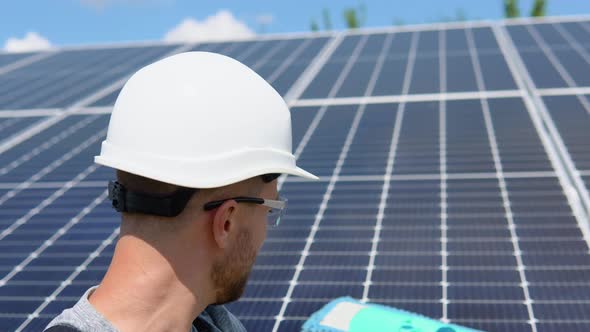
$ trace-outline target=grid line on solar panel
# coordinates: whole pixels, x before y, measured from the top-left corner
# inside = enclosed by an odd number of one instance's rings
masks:
[[[525,197],[527,197],[531,193],[539,191],[538,187],[524,186],[517,184],[518,190],[514,193],[512,189],[509,190],[509,194],[511,203],[517,204],[515,206],[519,205],[518,201],[518,197],[522,197],[522,204],[520,205],[525,211],[521,213],[515,210],[515,222],[518,218],[518,224],[516,228],[517,233],[521,230],[527,230],[531,231],[537,228],[541,227],[545,229],[567,229],[576,229],[575,219],[566,219],[569,222],[561,227],[561,225],[555,221],[557,220],[561,220],[566,217],[567,208],[567,203],[565,207],[566,211],[558,211],[552,215],[556,216],[551,223],[550,218],[540,219],[534,218],[530,218],[530,216],[535,216],[535,213],[525,212],[530,210],[534,205],[530,204]],[[489,212],[488,211],[487,215],[492,216],[498,216],[498,222],[494,222],[484,227],[482,227],[486,224],[473,224],[473,222],[470,226],[467,222],[469,218],[473,218],[474,214],[472,213],[463,213],[454,217],[455,218],[461,217],[461,220],[465,220],[465,222],[451,224],[447,227],[449,232],[459,230],[469,230],[472,232],[477,232],[483,229],[492,230],[501,230],[503,231],[502,235],[495,237],[491,236],[484,238],[490,240],[483,240],[484,244],[481,245],[485,246],[487,242],[492,243],[493,241],[508,237],[510,236],[505,232],[511,230],[511,228],[507,226],[505,221],[502,223],[501,213]],[[364,214],[355,216],[351,216],[351,218],[344,218],[346,217],[337,211],[346,211],[342,209],[346,207],[340,204],[333,204],[328,208],[333,208],[333,212],[332,210],[326,212],[326,219],[322,221],[322,224],[329,225],[327,229],[339,227],[341,227],[341,221],[349,220],[352,222],[353,218],[357,218],[360,216],[366,216],[367,220],[371,219],[374,221],[376,216],[372,214]],[[403,221],[400,223],[385,225],[383,225],[381,232],[388,229],[388,226],[392,230],[399,229],[426,229],[426,227],[440,227],[440,226],[438,218],[435,218],[438,222],[430,225],[424,224],[414,224],[412,227],[410,223],[404,223]],[[523,243],[528,242],[534,242],[536,238],[540,240],[537,242],[568,241],[573,239],[576,237],[562,236],[554,236],[550,237],[544,236],[540,233],[535,237],[528,236],[528,241],[523,239],[520,233],[518,234],[521,238],[518,239]],[[295,209],[296,213],[291,220],[291,226],[296,224],[292,222],[298,222],[303,219],[298,218],[310,218],[314,217],[312,209],[307,209],[303,206],[301,206]],[[266,253],[270,255],[262,255],[263,258],[275,257],[292,257],[296,260],[289,258],[288,262],[292,262],[292,266],[287,265],[291,272],[295,267],[296,262],[300,255],[300,252],[295,251],[292,255],[282,256],[280,251],[276,251],[274,249],[268,253]],[[525,178],[530,179],[543,176],[548,177],[554,177],[556,176],[554,172],[514,172],[513,177],[520,178]],[[461,207],[460,201],[466,198],[475,194],[473,192],[461,191],[457,193],[450,191],[451,196],[456,198],[449,198],[449,204],[455,204],[456,207]],[[344,180],[353,181],[375,181],[379,182],[384,181],[385,177],[384,174],[380,176],[364,177],[352,176],[347,177],[349,178],[339,178],[338,181],[337,187],[340,186],[340,181]],[[549,188],[553,188],[550,186],[544,189],[549,197],[553,197],[552,199],[557,201],[557,206],[563,203],[563,195],[561,189],[558,183],[557,187],[558,195],[554,194],[555,190]],[[488,271],[493,271],[494,265],[486,266],[480,266],[471,267],[466,265],[459,265],[462,269],[457,269],[453,270],[453,266],[449,271],[486,271],[486,267]],[[415,180],[422,179],[424,180],[429,179],[435,182],[439,183],[438,188],[434,190],[437,191],[443,186],[441,185],[441,179],[445,178],[441,174],[429,173],[422,177],[418,176],[413,178]],[[496,174],[492,172],[486,173],[478,173],[473,173],[466,174],[456,173],[460,175],[456,179],[467,176],[467,177],[471,177],[475,176],[477,180],[477,177],[481,175],[490,179],[495,180]],[[357,256],[350,260],[343,260],[341,261],[335,257],[332,258],[337,259],[333,262],[343,262],[348,261],[358,263],[362,261],[359,257],[363,256],[367,257],[369,255],[369,251],[365,249],[357,252],[361,254]],[[411,253],[411,255],[390,255],[391,251],[386,255],[389,257],[399,257],[400,263],[404,264],[411,261],[402,259],[402,257],[412,257],[413,254],[414,258],[418,252],[402,250],[403,253]],[[494,256],[494,259],[489,261],[493,264],[498,264],[506,261],[502,257],[502,255],[495,255],[501,252],[491,251],[487,251],[488,255],[483,256]],[[317,260],[318,256],[330,251],[320,250],[316,250],[310,256],[310,262],[313,264],[321,264],[322,260]],[[547,256],[533,248],[532,255],[528,255],[526,259],[538,260],[538,262],[548,257]],[[410,264],[406,266],[406,265],[389,266],[389,271],[395,271],[395,268],[399,267],[399,266],[411,268],[424,268],[424,271],[428,270],[429,266],[427,265],[417,265]],[[409,213],[402,213],[398,214],[396,211],[396,217],[400,217],[401,219],[408,218],[408,220],[415,220],[413,221],[420,220]],[[564,260],[564,257],[579,257],[574,253],[580,248],[573,248],[572,255],[555,255],[555,259]],[[272,314],[268,314],[271,316],[257,314],[255,315],[247,316],[239,315],[239,317],[249,317],[266,318],[267,322],[270,319],[272,323]],[[284,189],[289,189],[289,187],[298,183],[303,185],[307,185],[307,184],[295,181],[290,179],[285,182],[286,188]],[[434,252],[435,256],[431,258],[429,252],[422,251],[418,253],[420,253],[426,258],[431,261],[435,258],[437,254],[440,256],[440,253]],[[302,238],[305,238],[305,235],[309,233],[309,227],[312,226],[308,224],[307,228],[304,226],[297,229],[302,230],[301,234],[303,235]],[[467,256],[474,256],[471,252],[470,255],[464,255],[470,252],[461,250],[457,252],[462,254],[461,255],[454,255],[452,258],[455,259],[455,256],[458,258]],[[406,181],[411,180],[414,175],[412,174],[408,174],[410,175],[397,178],[399,180],[404,180]],[[437,309],[437,315],[442,315],[441,311],[440,313],[441,307],[440,300],[435,302]],[[360,268],[356,271],[363,271],[363,268],[367,269],[367,265],[364,263],[360,263],[362,264],[356,265]],[[484,195],[481,197],[491,197],[487,195],[489,195],[493,192],[484,191],[480,192],[479,195]],[[476,199],[474,207],[480,207],[493,206],[494,203],[487,204],[484,206],[478,204]],[[500,194],[496,192],[493,193],[494,202],[501,198]],[[323,191],[318,191],[318,198],[310,198],[309,202],[320,199]],[[270,239],[269,243],[273,245],[281,241]],[[66,246],[76,245],[76,243],[72,242],[65,241]],[[104,260],[101,268],[106,268],[106,264],[108,263],[108,260]],[[364,227],[364,226],[360,229],[365,229],[371,231],[375,229],[371,227]],[[324,267],[320,265],[308,265],[318,269]],[[348,161],[354,161],[354,157],[344,163],[344,166],[350,165]],[[334,197],[338,196],[339,191],[338,189],[333,192]],[[467,243],[471,241],[455,241],[456,244],[463,243]],[[304,136],[308,133],[310,133],[309,137],[313,136],[309,130],[305,134],[301,133],[301,136]],[[278,298],[274,304],[281,303],[282,298]],[[340,195],[338,199],[346,199],[346,195]],[[534,265],[534,268],[543,268],[543,265]],[[263,265],[262,267],[266,268],[273,267],[273,265]],[[339,267],[338,265],[334,265],[328,268],[335,269]],[[473,240],[482,239],[480,237],[475,236],[472,238]],[[318,230],[319,235],[322,228],[323,230],[325,226],[321,226]],[[515,266],[515,263],[513,261],[507,266]],[[575,262],[575,260],[565,260],[566,263],[570,262]],[[500,152],[500,159],[503,159],[502,151],[498,151]],[[353,140],[351,147],[351,153],[352,151],[352,145],[355,144],[356,140]],[[257,288],[254,288],[248,291],[251,292],[256,291]],[[543,215],[539,214],[539,217],[547,217],[547,214]],[[521,323],[524,321],[521,319],[517,319],[516,321]],[[433,206],[434,209],[439,209],[441,206]],[[334,241],[323,241],[326,243],[334,243]],[[275,262],[275,260],[268,260],[267,263]],[[362,145],[361,140],[358,141],[360,148]],[[95,186],[99,186],[99,182],[94,182]],[[492,113],[492,120],[494,120],[495,113]],[[329,181],[329,178],[324,178],[324,182]],[[285,317],[285,322],[289,320],[290,317]],[[364,195],[368,195],[367,192],[361,191]],[[506,286],[510,285],[510,281],[505,283]],[[509,177],[506,173],[504,178],[508,179]],[[405,207],[401,206],[404,209],[409,206],[405,203]],[[355,230],[355,226],[347,226]],[[349,239],[349,237],[341,237],[341,239]],[[383,243],[391,243],[391,241],[383,241]],[[566,265],[561,264],[558,268],[561,268]],[[465,285],[465,283],[459,283],[455,285]],[[308,289],[302,289],[298,291],[308,291]],[[319,152],[322,150],[314,150],[316,148],[310,150],[312,150]],[[321,240],[320,235],[315,238]],[[96,242],[88,241],[88,244],[94,243]],[[426,310],[423,308],[419,310],[423,312]],[[460,195],[466,194],[462,199]],[[291,312],[292,309],[288,308],[287,311]],[[462,261],[456,261],[461,264],[464,262]],[[417,191],[413,194],[419,194],[419,191]],[[541,224],[535,224],[538,220]],[[54,182],[53,185],[55,186],[58,182]],[[274,310],[279,309],[276,305]],[[495,269],[498,270],[498,267],[502,267],[502,264]],[[529,284],[535,286],[534,282]],[[316,146],[313,143],[309,146]],[[549,266],[548,268],[556,268],[555,267]],[[246,298],[247,301],[253,298]],[[315,115],[313,119],[318,119]],[[495,190],[496,191],[500,190],[497,187]],[[434,200],[439,200],[435,196]],[[339,257],[345,255],[335,255]],[[463,319],[460,317],[456,315],[454,315],[460,318],[457,319]],[[353,222],[348,225],[354,225]],[[527,274],[529,270],[527,265]],[[545,284],[538,284],[541,285],[548,286]],[[332,143],[336,144],[337,140]],[[406,211],[404,210],[395,210],[398,211]],[[574,301],[572,300],[566,300],[564,301]],[[317,187],[321,190],[322,187]],[[422,205],[417,205],[418,208]],[[550,271],[547,269],[543,270],[546,271]],[[309,120],[312,121],[310,116]],[[394,177],[390,178],[394,180]],[[415,197],[421,197],[420,195]],[[526,216],[529,216],[528,220]],[[546,219],[548,221],[542,221]],[[280,262],[277,259],[276,262]],[[305,267],[308,267],[307,263]],[[303,271],[307,271],[304,268]],[[289,280],[288,276],[286,280]],[[538,183],[536,182],[531,182],[532,183]],[[486,213],[483,214],[485,217]],[[293,242],[298,242],[296,241],[290,241]],[[440,257],[439,258],[438,258],[440,263]],[[361,132],[359,131],[357,135]],[[315,160],[318,162],[320,160]],[[350,206],[352,208],[356,207]],[[569,218],[572,216],[567,216]],[[585,256],[580,256],[581,258]],[[571,267],[576,267],[575,265]],[[319,123],[320,121],[315,122]],[[329,220],[333,220],[332,222]],[[573,224],[571,221],[573,220]],[[406,226],[399,226],[404,225]],[[427,237],[423,238],[426,239]]]
[[[542,51],[547,58],[550,62],[552,66],[556,69],[559,74],[561,78],[568,86],[573,87],[577,85],[575,81],[567,70],[557,58],[554,52],[548,47],[543,38],[536,29],[536,28],[530,25],[527,25],[526,28]]]
[[[380,196],[379,206],[379,210],[377,214],[377,218],[374,235],[371,241],[372,244],[370,254],[367,270],[367,274],[365,279],[362,300],[367,301],[369,298],[369,293],[372,282],[372,276],[375,269],[375,257],[377,256],[377,252],[381,235],[380,234],[382,227],[386,204],[388,196],[390,183],[390,177],[393,172],[395,159],[399,140],[400,130],[404,114],[404,104],[399,104],[395,116],[394,125],[390,142],[383,186]]]
[[[519,90],[500,90],[496,91],[460,92],[454,92],[419,94],[404,94],[381,96],[345,97],[331,97],[303,99],[295,100],[292,105],[301,107],[310,106],[320,106],[324,104],[337,105],[375,104],[384,103],[415,102],[421,102],[447,100],[460,100],[486,98],[499,98],[520,97],[524,96],[524,92]]]
[[[14,117],[12,118],[0,118],[0,145],[4,141],[10,140],[12,138],[22,131],[29,127],[34,126],[36,123],[41,121],[43,119],[40,117]]]
[[[572,190],[567,192],[570,203],[573,201],[574,211],[580,223],[580,227],[588,243],[590,243],[590,236],[588,232],[588,214],[584,213],[590,206],[590,195],[581,180],[577,174],[575,167],[572,160],[571,154],[567,152],[559,132],[554,123],[562,116],[550,115],[546,107],[548,100],[543,100],[538,96],[543,93],[547,93],[550,95],[555,92],[558,95],[568,91],[558,91],[539,91],[538,87],[546,86],[546,82],[535,76],[535,70],[544,67],[539,65],[532,69],[527,62],[528,70],[521,70],[521,75],[530,90],[542,119],[549,131],[549,139],[555,146],[557,152],[553,152],[551,146],[548,151],[552,157],[558,153],[564,162],[562,168],[565,170],[560,172],[564,173],[565,186],[573,188],[577,193]],[[526,62],[526,52],[521,52],[519,57],[517,52],[513,60]],[[517,34],[518,30],[513,27],[508,31],[513,39],[524,37]],[[553,40],[557,39],[563,42],[563,36],[558,36],[558,32],[554,31],[549,34]],[[534,44],[540,40],[529,37],[528,42]],[[522,51],[522,45],[517,44],[516,47],[519,51]],[[563,132],[568,133],[575,130],[568,129]],[[515,27],[523,31],[523,27]],[[582,103],[588,103],[584,99]],[[583,67],[587,68],[587,63]],[[557,77],[561,76],[558,72]],[[589,105],[585,105],[587,109]]]
[[[332,178],[327,188],[322,202],[314,220],[312,227],[304,248],[299,259],[294,273],[278,314],[272,331],[276,331],[280,325],[293,293],[301,271],[304,265],[316,232],[321,221],[335,184],[343,164],[346,157],[362,116],[364,112],[364,108],[360,107],[357,112],[351,125],[348,131],[346,139],[338,157],[338,160],[334,168],[331,178]]]
[[[13,233],[42,212],[51,208],[50,205],[66,193],[71,187],[66,186],[54,192],[40,203],[30,210],[28,210],[25,214],[14,221],[8,220],[6,226],[0,234],[0,240],[10,237]],[[94,164],[85,171],[78,175],[78,177],[72,180],[71,185],[75,185],[77,178],[82,178],[88,175],[95,168]],[[4,249],[6,250],[18,251],[19,248],[3,241],[3,246],[10,245]],[[32,249],[29,243],[27,250]],[[18,214],[20,216],[20,210]]]
[[[83,119],[77,123],[49,139],[33,149],[23,154],[18,158],[13,160],[8,164],[0,168],[0,176],[4,175],[22,165],[33,158],[46,150],[68,138],[72,134],[86,127],[91,123],[99,117],[92,117],[92,116]]]
[[[106,191],[105,191],[84,208],[66,224],[57,230],[55,232],[50,238],[44,241],[42,245],[35,250],[31,252],[27,258],[16,266],[13,270],[6,274],[0,281],[0,285],[5,284],[10,280],[30,262],[35,259],[41,254],[50,246],[54,244],[59,239],[99,204],[103,202],[106,198]]]
[[[569,40],[558,30],[563,27],[557,28],[550,24],[539,24],[532,26],[514,26],[508,27],[509,36],[515,41],[522,41],[538,48],[537,54],[541,53],[549,64],[545,67],[541,65],[533,66],[526,61],[530,54],[522,50],[522,45],[516,45],[522,59],[516,54],[514,60],[526,63],[528,70],[521,70],[521,75],[531,91],[540,115],[549,130],[550,139],[554,145],[557,152],[553,152],[549,149],[550,155],[559,154],[563,161],[562,167],[567,173],[562,177],[570,177],[565,179],[566,185],[575,189],[568,192],[569,200],[574,207],[574,211],[580,224],[580,228],[589,244],[590,242],[590,235],[588,227],[588,213],[584,213],[590,206],[590,195],[577,174],[572,158],[572,154],[567,151],[555,123],[564,117],[561,114],[557,116],[550,114],[547,105],[549,101],[546,96],[543,101],[539,96],[538,87],[562,87],[564,82],[569,86],[576,86],[576,82],[570,74],[583,72],[583,68],[588,68],[588,62],[584,60],[580,70],[572,70],[563,56],[564,53],[555,53],[551,50],[556,45],[567,45]],[[550,69],[547,73],[552,75],[550,79],[540,74],[539,69]],[[572,26],[578,26],[576,22],[565,26],[570,32]],[[563,64],[569,66],[569,70],[559,64],[560,56]],[[586,103],[585,108],[589,108],[587,101],[582,98],[582,104]],[[548,91],[559,94],[565,91]],[[557,69],[550,67],[557,62]],[[574,130],[565,130],[566,134]],[[575,46],[568,45],[569,49]],[[557,48],[554,52],[560,52]]]
[[[19,325],[16,331],[21,331],[37,316],[43,311],[43,309],[56,299],[56,298],[80,273],[82,271],[97,257],[100,255],[103,250],[115,240],[119,233],[119,228],[116,228],[109,237],[104,240],[79,266],[61,283],[59,287],[54,290],[41,304],[36,307],[32,313],[28,316],[26,320]]]
[[[12,182],[18,183],[17,187],[23,186],[25,182],[27,186],[42,179],[50,182],[55,179],[45,177],[60,169],[74,158],[81,154],[84,156],[92,149],[106,133],[106,129],[101,130],[98,128],[99,132],[88,137],[86,132],[79,129],[69,132],[65,138],[76,139],[64,142],[62,138],[61,144],[53,144],[46,148],[42,149],[33,148],[33,150],[28,151],[29,145],[22,145],[5,154],[4,157],[18,156],[20,152],[24,155],[12,162],[6,158],[0,158],[0,160],[9,164],[2,168],[3,172],[0,173],[0,178]],[[93,129],[100,125],[100,121],[95,118],[79,127],[94,127]],[[13,164],[18,164],[19,167],[14,168]],[[61,157],[55,158],[56,155]]]
[[[588,87],[579,87],[571,88],[567,87],[569,88],[552,88],[540,89],[536,89],[536,93],[541,96],[546,96],[579,95],[585,95],[590,94],[590,88]]]
[[[16,54],[12,54],[6,53],[0,55],[0,75],[2,75],[26,66],[56,54],[55,52],[44,52],[35,54],[34,53]],[[18,60],[13,62],[16,58]]]
[[[58,53],[54,56],[4,75],[0,76],[3,79],[7,79],[10,84],[0,91],[2,108],[30,108],[30,106],[41,107],[65,107],[96,89],[108,84],[107,80],[114,80],[129,71],[123,67],[130,65],[129,69],[138,68],[157,57],[170,52],[174,47],[163,46],[144,50],[127,50],[115,51],[111,50],[97,51],[75,51]],[[59,79],[60,84],[55,84],[55,79]],[[35,84],[29,83],[35,78]],[[104,67],[106,61],[108,68]],[[79,84],[83,80],[85,84]],[[110,67],[107,62],[111,62]],[[87,75],[92,75],[91,79]],[[26,94],[27,98],[23,98]]]

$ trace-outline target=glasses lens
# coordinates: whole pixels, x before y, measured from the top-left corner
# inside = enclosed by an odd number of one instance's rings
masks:
[[[268,214],[267,217],[267,224],[270,226],[276,226],[279,224],[282,213],[282,210],[273,208]]]
[[[274,227],[279,225],[287,207],[287,201],[288,200],[280,198],[285,202],[285,206],[282,209],[274,208],[271,209],[267,216],[267,224],[270,226]]]

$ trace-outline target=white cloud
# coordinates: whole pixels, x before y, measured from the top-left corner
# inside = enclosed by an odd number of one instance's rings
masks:
[[[7,39],[4,46],[4,50],[11,52],[22,52],[35,51],[49,49],[53,46],[50,41],[36,32],[27,32],[23,38],[13,37]]]
[[[208,17],[201,21],[191,18],[187,18],[165,34],[164,40],[172,42],[191,42],[207,40],[229,40],[242,39],[254,36],[255,34],[245,23],[235,18],[232,13],[226,10],[220,10],[215,14]]]

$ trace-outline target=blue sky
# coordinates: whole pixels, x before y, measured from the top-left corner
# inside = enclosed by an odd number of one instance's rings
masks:
[[[237,24],[238,33],[268,33],[309,31],[310,21],[314,17],[321,23],[322,9],[328,8],[335,29],[343,29],[342,9],[364,3],[367,9],[366,26],[385,26],[397,23],[411,24],[431,22],[456,16],[457,10],[462,10],[465,16],[471,20],[502,18],[502,0],[414,0],[410,1],[392,0],[335,0],[331,1],[311,0],[286,1],[278,0],[227,0],[209,1],[187,0],[19,0],[15,1],[2,1],[0,9],[0,45],[6,46],[8,40],[18,41],[31,31],[54,46],[149,40],[161,40],[184,21],[183,31],[189,31],[196,26],[206,29],[209,23],[213,24],[213,30],[219,30],[220,25]],[[590,14],[590,0],[549,0],[548,15],[569,15]],[[533,0],[520,0],[521,14],[528,14]],[[218,17],[221,10],[226,14],[223,18]],[[212,30],[198,30],[205,34]],[[235,30],[229,29],[227,33],[231,34]]]

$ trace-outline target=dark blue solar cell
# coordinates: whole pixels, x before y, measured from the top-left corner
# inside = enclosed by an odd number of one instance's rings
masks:
[[[585,320],[590,309],[590,304],[586,303],[558,303],[533,303],[533,309],[535,313],[535,317],[540,320]]]
[[[515,257],[509,254],[487,255],[458,255],[450,254],[447,261],[449,266],[487,266],[504,267],[508,267],[515,266],[516,262]]]
[[[295,299],[290,302],[289,303],[284,314],[288,317],[303,317],[306,319],[310,316],[315,312],[321,309],[326,303],[331,300],[325,299],[312,301],[308,301]]]
[[[440,36],[439,31],[419,31],[419,40],[417,48],[417,54],[420,55],[431,53],[437,53],[439,49],[439,40]]]
[[[14,63],[28,58],[36,55],[41,53],[35,53],[27,52],[25,53],[4,53],[0,54],[0,67],[8,66],[14,64]]]
[[[552,47],[566,46],[570,43],[560,34],[553,24],[537,24],[530,27],[535,30],[540,34],[544,41]]]
[[[588,77],[590,74],[590,68],[589,64],[586,60],[589,53],[580,53],[574,49],[554,49],[553,51],[555,55],[573,80],[577,86],[590,86],[590,78]],[[586,59],[583,57],[586,56]]]
[[[520,322],[513,322],[477,320],[470,321],[468,320],[459,320],[451,321],[464,326],[483,331],[491,331],[514,332],[532,332],[532,326],[524,319]],[[537,331],[543,331],[539,329],[539,325],[537,322]]]
[[[377,299],[370,301],[379,304],[420,314],[437,319],[442,318],[442,306],[438,300],[434,301],[424,300],[417,301],[407,300],[400,300],[392,299],[388,300]]]
[[[474,172],[495,172],[495,168],[480,102],[477,100],[459,100],[447,102],[446,122],[447,126],[446,130],[447,134],[447,171],[451,173]]]
[[[60,314],[63,310],[70,308],[75,305],[78,299],[73,300],[66,300],[62,298],[60,298],[60,299],[52,301],[45,307],[41,313],[42,314],[50,315],[52,316],[56,316]]]
[[[243,295],[246,298],[282,298],[286,294],[289,287],[288,283],[281,284],[271,283],[267,284],[253,283],[249,283],[246,288]]]
[[[579,253],[584,252],[588,247],[588,243],[582,238],[577,239],[551,240],[542,240],[544,241],[534,240],[526,241],[520,240],[520,248],[523,252],[540,254],[545,253]]]
[[[360,283],[364,282],[367,274],[367,270],[363,268],[347,269],[343,268],[339,269],[330,269],[306,267],[306,268],[302,270],[299,276],[299,281],[324,282],[356,282]]]
[[[573,39],[579,42],[583,42],[588,40],[587,39],[589,34],[587,29],[584,29],[584,24],[587,24],[587,22],[561,22],[563,23],[559,23],[555,24],[558,25],[562,27],[565,31],[571,35]]]
[[[517,89],[513,76],[503,55],[499,54],[487,54],[479,53],[479,62],[483,81],[486,90],[504,90]]]
[[[489,320],[519,320],[528,321],[527,307],[523,304],[513,303],[475,303],[471,302],[465,303],[457,303],[451,302],[448,306],[448,315],[450,319],[455,319],[468,320],[472,319]]]
[[[386,241],[382,238],[378,245],[377,250],[381,252],[398,252],[396,253],[405,252],[437,252],[441,250],[441,244],[439,239],[427,240],[402,240]]]
[[[541,301],[569,301],[582,302],[590,300],[590,285],[564,285],[566,284],[558,285],[540,285],[538,286],[533,284],[529,286],[530,296],[535,299]]]
[[[567,84],[549,60],[546,55],[539,51],[533,51],[529,52],[521,52],[521,56],[537,88],[552,88],[567,87]]]
[[[411,103],[406,106],[396,151],[393,174],[410,174],[433,173],[439,172],[439,142],[438,138],[439,134],[438,114],[439,104],[434,102],[420,102],[416,103]]]
[[[587,130],[590,123],[590,117],[582,102],[583,101],[588,101],[588,98],[584,96],[546,96],[543,100],[548,110],[555,125],[559,131],[561,137],[565,144],[567,149],[577,168],[581,170],[586,169],[590,169],[590,148],[587,143],[590,139],[590,131]]]
[[[448,296],[449,300],[473,301],[516,301],[520,300],[524,301],[524,293],[522,288],[518,286],[463,286],[453,285],[451,284],[448,288]]]
[[[499,46],[496,39],[492,29],[485,27],[481,27],[479,28],[475,28],[471,29],[475,45],[478,50],[482,50],[486,53],[492,53],[489,51],[499,51]]]
[[[385,35],[370,35],[365,43],[357,60],[353,65],[349,73],[336,94],[336,97],[344,97],[361,96],[365,95],[369,81],[371,78],[384,42]]]
[[[448,55],[446,59],[446,67],[447,73],[446,90],[450,92],[473,91],[479,90],[477,86],[474,69],[470,55]]]
[[[60,295],[64,297],[68,297],[79,298],[91,287],[96,285],[91,283],[87,283],[81,284],[77,283],[75,284],[71,284],[66,287],[61,291]]]
[[[584,332],[590,330],[590,323],[584,322],[559,322],[541,321],[536,324],[537,328],[537,331],[560,332],[558,331],[569,331]]]
[[[465,52],[465,53],[469,52],[468,44],[465,31],[464,29],[450,29],[448,30],[444,30],[443,32],[445,36],[446,45],[445,45],[447,52],[451,52],[456,53]]]
[[[417,57],[414,64],[411,79],[409,91],[410,94],[438,93],[440,91],[439,80],[440,71],[439,64],[439,60],[437,56],[432,56],[430,57]]]
[[[16,274],[12,279],[14,281],[61,281],[67,279],[74,270],[42,270],[44,271],[37,270],[33,270],[26,268],[24,270]]]
[[[387,227],[382,229],[380,233],[381,239],[396,240],[406,240],[411,239],[436,241],[440,239],[441,235],[440,229],[432,228],[409,228],[391,227]]]
[[[40,297],[49,296],[60,284],[50,285],[37,285],[29,283],[23,284],[15,282],[9,282],[0,288],[0,297],[14,297],[18,296],[29,297]]]
[[[406,283],[436,283],[440,281],[443,273],[438,268],[424,269],[400,268],[393,267],[390,269],[384,269],[377,267],[372,273],[372,281],[377,283],[382,282],[387,282],[391,283],[395,282]]]
[[[397,255],[386,253],[379,253],[375,259],[375,264],[378,266],[402,266],[410,268],[415,267],[421,267],[423,266],[431,268],[440,266],[441,262],[441,257],[438,255]]]
[[[306,257],[305,266],[326,266],[324,265],[333,266],[366,266],[369,261],[369,257],[368,253],[365,255],[347,254],[343,255],[317,254],[311,253],[311,255]]]
[[[97,269],[87,269],[81,272],[80,273],[76,278],[76,280],[81,281],[96,281],[97,283],[102,279],[105,274],[106,270],[106,266],[105,269],[95,270]]]
[[[12,118],[0,118],[0,142],[8,139],[14,137],[29,127],[45,119],[44,117],[16,117]]]
[[[307,299],[311,298],[326,299],[330,300],[342,296],[351,296],[359,299],[362,296],[363,286],[359,284],[352,285],[338,284],[299,284],[294,289],[292,296],[292,298]]]
[[[355,252],[370,251],[372,245],[370,241],[366,241],[361,239],[357,239],[356,241],[341,241],[337,242],[333,241],[315,241],[311,246],[310,250],[316,252],[326,252],[324,251],[333,252]]]
[[[44,299],[41,298],[37,300],[31,300],[24,298],[25,299],[14,300],[10,300],[0,299],[0,308],[2,308],[2,314],[28,314],[33,312],[42,304]],[[0,319],[0,324],[2,324],[3,319]]]
[[[350,58],[350,55],[360,42],[360,39],[366,37],[354,36],[350,36],[345,38],[334,52],[332,56],[315,77],[303,94],[301,98],[305,99],[310,98],[326,98],[329,94],[338,78],[340,77],[343,70]]]
[[[95,107],[100,107],[113,106],[119,94],[121,89],[118,89],[113,92],[99,99],[90,105],[90,106]]]
[[[536,254],[523,253],[522,258],[524,265],[529,266],[549,266],[562,267],[584,265],[590,265],[590,256],[586,253],[575,253],[553,254],[550,253]]]
[[[519,284],[521,280],[518,272],[515,268],[511,269],[506,268],[500,269],[488,269],[476,270],[466,267],[463,269],[459,269],[451,268],[447,273],[447,279],[451,284],[456,283],[508,283]]]
[[[481,252],[510,253],[514,251],[514,248],[512,242],[510,242],[510,238],[503,239],[505,240],[487,241],[476,240],[461,242],[449,241],[447,248],[448,251],[454,253],[470,253]]]
[[[305,239],[300,240],[302,241],[290,242],[282,241],[278,242],[270,241],[266,240],[261,249],[262,252],[281,252],[279,251],[291,252],[302,251],[305,246]]]
[[[268,300],[256,299],[258,300],[252,301],[244,300],[230,303],[225,305],[232,313],[239,317],[241,316],[260,317],[272,317],[278,314],[281,307],[282,303],[281,299],[273,300],[272,301]]]
[[[259,265],[285,266],[288,266],[297,264],[299,260],[299,254],[280,254],[282,255],[275,254],[270,255],[258,255],[256,259],[256,264]]]
[[[442,296],[442,286],[421,285],[417,286],[409,285],[395,285],[373,284],[369,289],[369,297],[373,299],[419,300],[439,300]]]
[[[39,317],[41,318],[36,318],[31,321],[22,331],[25,332],[35,332],[43,330],[49,323],[52,319],[54,317],[48,318],[50,317]]]
[[[408,58],[406,57],[400,57],[398,58],[389,58],[383,63],[382,68],[379,74],[374,88],[371,94],[377,96],[388,95],[397,95],[402,94],[402,90],[404,85],[404,80]],[[396,39],[394,39],[393,44],[395,44]]]
[[[26,316],[23,315],[22,317],[7,317],[0,319],[0,330],[5,331],[14,331],[26,320]],[[0,302],[0,307],[2,307],[2,305],[8,305],[12,306],[13,305],[9,302],[3,302],[5,303]],[[41,329],[37,330],[38,331]]]

